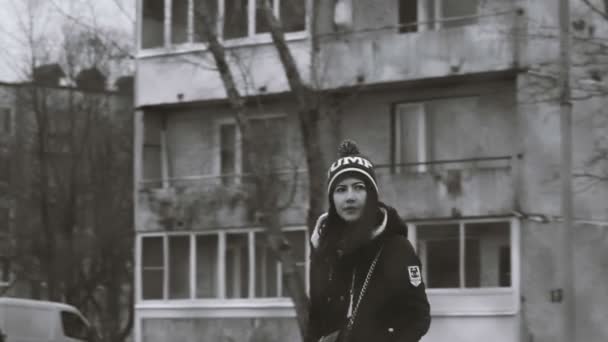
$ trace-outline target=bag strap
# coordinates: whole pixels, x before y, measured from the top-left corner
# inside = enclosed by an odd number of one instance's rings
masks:
[[[384,246],[381,246],[376,255],[370,266],[358,297],[357,302],[353,309],[354,290],[355,282],[356,268],[353,272],[351,283],[350,292],[350,300],[348,312],[349,315],[347,325],[344,332],[344,336],[343,340],[346,341],[346,337],[349,333],[353,325],[360,305],[368,286],[372,276],[374,270],[378,260]]]

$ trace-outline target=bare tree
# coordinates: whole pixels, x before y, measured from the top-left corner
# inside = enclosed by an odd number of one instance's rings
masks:
[[[319,76],[323,71],[316,59],[317,43],[315,20],[316,14],[312,14],[312,32],[313,60],[311,74],[315,76],[312,83],[303,78],[293,57],[285,38],[285,31],[280,20],[274,14],[270,1],[262,1],[264,17],[297,107],[297,117],[305,155],[305,164],[307,172],[307,189],[308,197],[307,226],[311,233],[317,218],[321,214],[324,198],[315,195],[325,193],[325,178],[324,155],[321,149],[322,134],[321,121],[328,117],[332,117],[336,106],[335,97],[330,93],[321,89]],[[277,260],[281,262],[284,273],[284,282],[295,307],[301,335],[305,337],[308,315],[307,298],[303,281],[299,275],[291,252],[291,248],[281,230],[279,208],[290,203],[281,200],[277,193],[278,187],[269,187],[276,178],[271,170],[264,168],[252,170],[251,176],[255,185],[253,198],[263,200],[257,202],[257,210],[263,213],[268,242]],[[247,95],[240,92],[235,81],[235,75],[244,70],[232,70],[228,59],[239,59],[229,54],[218,38],[213,28],[215,23],[203,1],[197,11],[197,20],[201,21],[211,54],[221,78],[245,145],[255,146],[259,141],[247,115],[246,99]],[[267,165],[268,156],[260,155],[260,151],[265,151],[264,146],[257,148],[251,148],[245,157],[252,163],[256,160],[258,165]],[[318,5],[316,0],[312,7],[318,11]]]
[[[111,44],[102,40],[109,35],[100,30],[85,29],[67,22],[59,26],[59,35],[40,27],[36,19],[43,9],[28,0],[20,22],[20,32],[27,61],[21,67],[21,73],[27,81],[20,85],[17,95],[17,106],[21,112],[18,131],[19,151],[23,161],[19,176],[18,209],[15,262],[17,270],[17,283],[32,285],[30,296],[70,303],[81,309],[98,328],[104,341],[123,341],[130,333],[133,322],[132,250],[133,246],[131,154],[132,108],[131,97],[107,91],[104,74],[123,64],[125,46],[117,47],[119,40]]]
[[[608,25],[608,2],[601,0],[582,0],[582,2],[573,4],[570,34],[571,43],[570,64],[570,93],[569,100],[576,104],[584,104],[585,109],[581,116],[588,120],[592,120],[591,126],[598,132],[595,136],[593,149],[589,157],[574,169],[573,177],[577,180],[577,191],[584,191],[596,184],[608,180],[608,145],[604,137],[608,124],[608,117],[603,107],[597,105],[597,101],[602,101],[608,94],[608,87],[606,81],[608,74],[608,42],[606,35]],[[530,75],[525,88],[524,101],[528,103],[549,102],[557,103],[560,97],[559,88],[559,63],[557,59],[545,58],[532,64],[528,70]],[[531,20],[529,21],[530,30],[524,38],[539,46],[550,47],[551,43],[559,40],[558,28]]]
[[[608,87],[605,82],[608,75],[608,41],[605,35],[608,22],[608,1],[601,1],[583,0],[583,8],[576,12],[571,24],[572,40],[572,79],[571,83],[572,91],[572,101],[580,101],[602,99],[608,95]],[[592,127],[600,133],[594,141],[592,153],[581,166],[577,168],[573,174],[574,178],[582,181],[582,185],[578,190],[583,191],[600,182],[608,182],[608,145],[604,135],[608,127],[608,116],[601,105],[590,117],[593,122]]]

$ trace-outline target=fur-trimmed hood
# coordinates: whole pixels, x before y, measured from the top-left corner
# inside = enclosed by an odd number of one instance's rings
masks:
[[[407,228],[395,209],[380,202],[380,206],[379,208],[382,215],[382,219],[376,227],[370,231],[369,241],[372,241],[381,236],[388,235],[398,234],[407,236]],[[315,227],[311,236],[310,242],[314,252],[321,244],[321,242],[325,235],[324,231],[327,227],[327,220],[328,214],[324,213],[318,217]]]

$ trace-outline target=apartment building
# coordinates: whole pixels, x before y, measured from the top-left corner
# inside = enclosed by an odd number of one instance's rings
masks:
[[[40,250],[32,247],[41,245],[37,237],[42,236],[41,201],[51,210],[47,223],[58,224],[66,191],[68,181],[72,181],[83,187],[83,177],[76,177],[69,171],[76,164],[80,171],[93,167],[93,162],[75,162],[77,154],[75,144],[85,142],[84,136],[94,136],[106,128],[100,126],[102,117],[125,129],[129,129],[130,119],[128,115],[132,110],[132,78],[125,77],[116,83],[116,90],[107,90],[106,79],[97,69],[84,69],[71,87],[58,63],[36,67],[32,82],[0,83],[0,296],[10,296],[28,298],[46,298],[46,268],[40,264]],[[89,196],[83,190],[78,192],[74,226],[83,230],[90,229],[93,216]],[[41,177],[41,168],[43,158],[47,166],[46,194],[42,194],[43,181]],[[128,144],[124,156],[113,156],[118,160],[128,161]],[[127,185],[131,180],[127,177],[121,181]]]
[[[364,0],[298,1],[274,0],[274,10],[284,26],[290,50],[306,82],[335,95],[337,109],[331,117],[321,118],[325,133],[321,147],[331,155],[342,138],[353,138],[376,165],[381,199],[395,206],[408,224],[409,237],[421,258],[432,312],[432,327],[422,341],[554,341],[565,334],[564,315],[575,319],[577,341],[608,334],[600,323],[606,316],[604,293],[590,284],[607,280],[601,271],[605,243],[605,185],[597,184],[592,191],[574,192],[574,258],[564,265],[558,244],[561,213],[559,102],[541,97],[547,93],[530,71],[531,66],[553,61],[557,53],[555,41],[536,33],[557,25],[557,4],[548,1],[486,0]],[[264,243],[262,226],[241,186],[249,166],[227,95],[206,43],[198,12],[201,0],[139,0],[135,130],[136,304],[135,341],[298,341],[294,308],[281,283],[281,265],[273,261]],[[253,125],[271,133],[277,155],[288,159],[301,173],[306,174],[295,101],[259,9],[259,0],[210,0],[205,2],[214,19],[214,29],[227,49],[241,94],[245,94]],[[306,185],[300,176],[296,199],[282,215],[282,224],[298,259],[303,277],[307,278]],[[575,168],[584,164],[599,134],[588,119],[592,108],[601,108],[599,101],[575,104],[573,133]],[[564,273],[575,280],[576,315],[564,314],[559,279]],[[316,32],[316,48],[310,32]]]

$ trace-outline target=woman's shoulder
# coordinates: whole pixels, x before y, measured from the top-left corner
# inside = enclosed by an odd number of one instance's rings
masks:
[[[383,247],[383,255],[381,259],[382,266],[387,274],[394,274],[401,275],[405,274],[410,267],[420,267],[420,261],[417,255],[414,247],[408,238],[408,230],[406,224],[399,214],[396,209],[381,202],[381,208],[386,213],[387,221],[382,243]]]
[[[385,214],[387,220],[386,225],[386,235],[400,235],[407,236],[407,226],[396,209],[386,204],[381,202],[380,207],[381,211]]]
[[[388,256],[395,258],[407,258],[416,257],[415,249],[411,243],[405,235],[398,234],[394,234],[386,237],[383,244],[384,246],[384,253]]]
[[[406,236],[400,235],[393,235],[385,240],[383,250],[383,254],[379,262],[385,281],[389,284],[391,284],[391,288],[401,291],[405,288],[409,289],[410,287],[403,287],[402,284],[411,284],[411,288],[415,288],[420,275],[421,266],[420,261],[416,254],[414,248]]]

